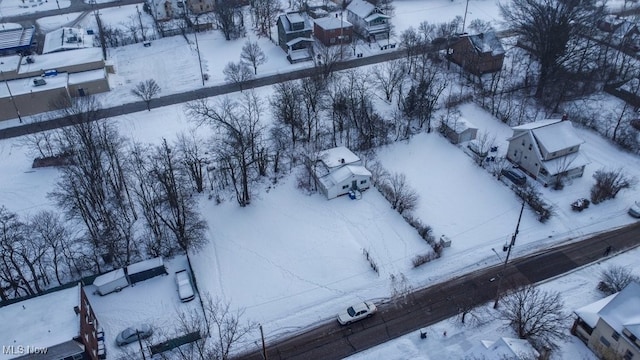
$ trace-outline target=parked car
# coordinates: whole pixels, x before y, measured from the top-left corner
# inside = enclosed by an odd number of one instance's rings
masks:
[[[589,207],[590,203],[590,201],[588,199],[584,198],[580,198],[573,202],[571,205],[572,210],[575,211],[581,212],[583,210]]]
[[[176,277],[176,282],[180,299],[183,302],[187,302],[193,300],[195,297],[194,291],[191,282],[189,275],[186,270],[181,270],[175,273]]]
[[[339,323],[342,325],[348,325],[352,323],[373,315],[377,310],[376,306],[371,302],[362,302],[351,306],[343,312],[339,314],[337,318]]]
[[[520,171],[514,168],[509,168],[511,169],[502,169],[501,171],[501,175],[505,177],[515,184],[516,185],[520,186],[525,185],[527,180],[525,175]]]
[[[640,218],[640,201],[635,201],[633,205],[629,207],[628,214],[631,216],[635,218]]]
[[[153,328],[148,324],[141,324],[135,327],[131,327],[127,328],[118,334],[116,338],[116,345],[121,346],[129,344],[149,337],[153,334]]]

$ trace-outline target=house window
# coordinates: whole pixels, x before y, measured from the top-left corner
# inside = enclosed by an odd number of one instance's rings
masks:
[[[608,348],[609,346],[610,348],[610,342],[602,336],[600,338],[600,342],[605,346]]]
[[[536,166],[534,167],[538,167],[538,163],[533,164]]]
[[[517,157],[518,153],[518,150],[514,150],[514,157]]]
[[[623,357],[624,360],[631,360],[634,356],[634,355],[630,350],[626,350],[626,351]]]
[[[347,185],[343,185],[342,188],[342,189],[346,189],[349,188],[350,185],[348,183]]]
[[[527,156],[524,156],[525,161],[527,158]]]
[[[333,44],[337,41],[336,40],[335,38],[331,38],[330,41],[331,44]]]
[[[530,151],[532,150],[532,146],[530,143],[528,149]]]
[[[525,146],[525,141],[523,138],[522,142],[522,146]]]
[[[620,336],[619,333],[618,334],[615,330],[611,336],[614,339],[612,340],[618,341]]]
[[[360,183],[361,185],[366,183],[368,181],[364,180],[361,180]]]

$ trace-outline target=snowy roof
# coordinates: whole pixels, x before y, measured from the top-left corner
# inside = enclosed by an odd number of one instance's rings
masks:
[[[561,121],[549,125],[533,129],[532,132],[538,143],[544,147],[547,151],[551,153],[575,146],[582,144],[584,141],[577,136],[570,121]]]
[[[541,120],[521,125],[513,127],[512,128],[514,131],[519,130],[530,130],[541,127],[556,123],[561,121],[561,119],[548,119],[544,120]]]
[[[113,281],[124,277],[125,276],[124,269],[120,268],[121,269],[114,270],[112,271],[96,277],[92,284],[96,286],[97,287],[99,287],[109,283]]]
[[[19,55],[13,55],[11,56],[1,57],[0,60],[0,71],[7,72],[11,71],[15,71],[18,69],[20,62],[21,56]],[[5,79],[0,79],[0,80],[4,80]]]
[[[300,13],[286,13],[288,14],[283,14],[278,17],[283,26],[285,32],[295,32],[307,30],[311,30],[309,24],[305,19]],[[304,28],[299,30],[292,30],[292,23],[298,23],[301,22],[304,24]]]
[[[389,16],[384,14],[378,13],[374,13],[364,18],[365,21],[370,22],[379,18],[383,18],[387,19],[392,18]]]
[[[287,46],[290,47],[300,42],[314,42],[314,40],[310,38],[300,37],[296,37],[298,38],[293,39],[286,43]]]
[[[9,97],[9,88],[13,96],[31,93],[35,93],[47,90],[56,89],[65,89],[68,81],[68,77],[66,73],[60,73],[55,76],[45,78],[46,85],[34,86],[34,79],[38,79],[38,77],[26,78],[6,81],[6,86],[0,86],[0,98]]]
[[[460,118],[451,123],[447,123],[447,126],[451,129],[458,134],[462,133],[468,129],[479,129],[469,121],[463,118]]]
[[[491,52],[493,56],[506,53],[500,41],[496,36],[494,32],[487,32],[474,35],[469,35],[468,38],[477,51],[481,53],[486,53]]]
[[[555,158],[550,160],[542,161],[542,166],[546,169],[548,173],[552,176],[567,170],[568,169],[574,169],[580,167],[585,166],[591,162],[580,152],[575,152],[566,155]]]
[[[640,337],[640,284],[636,282],[632,282],[620,292],[599,311],[598,315],[615,330],[620,333],[625,328],[637,337]]]
[[[375,10],[375,6],[367,1],[361,0],[354,0],[347,6],[347,10],[353,13],[357,16],[363,19],[369,15]]]
[[[352,27],[352,24],[348,21],[333,17],[325,17],[319,18],[314,20],[315,24],[316,24],[321,28],[325,30],[331,30],[343,28],[347,28]]]
[[[357,162],[361,159],[347,148],[343,146],[337,147],[321,151],[318,155],[320,160],[329,168],[337,167],[338,166]]]
[[[106,79],[106,71],[103,69],[93,70],[85,71],[77,73],[72,73],[67,76],[69,76],[68,85],[80,84],[95,80]]]
[[[138,262],[127,266],[127,272],[129,275],[164,266],[163,257],[158,257]]]
[[[0,308],[0,318],[5,326],[0,326],[0,337],[3,345],[21,345],[42,348],[49,347],[69,341],[80,335],[80,320],[74,309],[80,304],[80,283],[77,286],[43,295],[5,306]],[[17,358],[21,354],[7,354],[0,352],[0,360]]]
[[[470,349],[469,354],[484,356],[485,358],[492,359],[518,359],[522,360],[538,358],[539,354],[527,340],[502,337],[496,341],[482,341],[480,346],[476,346]]]
[[[27,47],[31,46],[32,39],[36,28],[32,27],[24,29],[20,27],[21,28],[15,28],[0,30],[0,49],[11,49],[23,47]]]
[[[93,47],[94,39],[94,35],[88,35],[84,29],[72,28],[68,27],[64,27],[50,32],[45,35],[42,53],[44,54],[61,51],[70,50],[81,48]]]
[[[354,176],[367,176],[369,177],[373,174],[363,166],[359,165],[346,165],[324,176],[319,179],[327,190],[328,189]]]
[[[93,48],[88,48],[73,50],[72,53],[61,52],[39,55],[33,55],[32,57],[34,61],[32,64],[23,64],[20,68],[19,74],[23,74],[26,73],[60,68],[66,66],[70,66],[95,62],[100,62],[103,60],[102,53],[102,49],[98,47],[91,47]]]
[[[287,18],[290,23],[296,23],[303,22],[304,20],[304,18],[298,13],[287,13],[286,16]]]
[[[612,300],[617,294],[617,293],[582,307],[573,312],[578,316],[588,325],[592,328],[596,327],[599,317],[598,312]]]

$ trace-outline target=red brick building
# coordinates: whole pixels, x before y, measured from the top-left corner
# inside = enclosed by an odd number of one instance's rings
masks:
[[[467,71],[475,75],[481,75],[487,73],[496,72],[501,70],[503,64],[505,51],[500,41],[493,32],[488,32],[475,35],[463,35],[456,42],[451,45],[448,56],[451,61],[461,66]]]
[[[350,44],[353,38],[353,25],[349,22],[343,19],[334,17],[323,17],[314,20],[314,27],[313,34],[320,42],[326,46],[330,46],[340,44]]]

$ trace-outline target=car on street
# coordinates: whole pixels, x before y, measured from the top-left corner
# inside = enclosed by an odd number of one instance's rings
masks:
[[[186,270],[181,270],[177,272],[176,271],[175,276],[179,297],[182,302],[187,302],[192,300],[196,297],[192,286],[190,277]]]
[[[342,325],[348,325],[352,323],[363,319],[372,316],[377,310],[376,306],[372,302],[366,301],[367,302],[362,302],[349,307],[343,312],[339,314],[337,318],[339,323]]]
[[[153,328],[148,324],[141,324],[134,327],[127,328],[118,334],[116,338],[116,345],[121,346],[129,344],[149,337],[153,334]]]
[[[631,216],[635,218],[640,218],[640,201],[635,201],[633,205],[629,207],[628,214]]]

